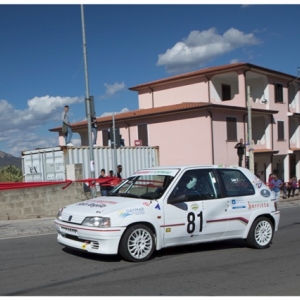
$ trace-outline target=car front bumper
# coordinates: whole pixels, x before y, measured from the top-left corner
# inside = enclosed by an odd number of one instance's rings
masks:
[[[56,219],[54,222],[55,227],[58,233],[57,240],[62,245],[84,251],[101,254],[117,254],[121,237],[126,228],[125,227],[107,228],[103,228],[89,227],[73,224],[62,222]]]

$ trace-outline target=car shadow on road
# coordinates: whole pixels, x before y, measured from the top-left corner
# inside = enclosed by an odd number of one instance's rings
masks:
[[[179,255],[198,252],[202,252],[219,250],[242,248],[246,248],[248,247],[245,241],[240,239],[231,239],[233,240],[216,241],[212,242],[208,242],[190,245],[180,246],[165,248],[161,250],[156,252],[156,256],[159,257],[167,256],[172,255]]]
[[[245,241],[240,239],[233,239],[231,240],[217,241],[211,242],[201,243],[190,245],[171,247],[165,248],[154,252],[152,256],[148,261],[154,260],[156,258],[160,258],[170,256],[178,255],[182,255],[190,253],[212,251],[226,249],[247,248],[247,245]],[[117,255],[111,255],[95,254],[66,247],[61,249],[66,253],[82,258],[89,260],[108,262],[119,262],[123,260],[121,256]]]
[[[90,253],[85,251],[81,251],[79,250],[66,247],[61,250],[64,251],[66,253],[82,258],[90,260],[98,261],[113,262],[119,262],[123,259],[118,255],[107,255]]]

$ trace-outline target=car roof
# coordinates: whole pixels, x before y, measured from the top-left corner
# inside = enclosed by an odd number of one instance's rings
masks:
[[[245,169],[245,168],[237,166],[238,165],[203,165],[198,165],[194,164],[196,165],[176,165],[160,166],[145,168],[142,170],[153,170],[166,169],[170,169],[170,168],[174,169],[178,169],[195,168],[230,168],[241,169]]]

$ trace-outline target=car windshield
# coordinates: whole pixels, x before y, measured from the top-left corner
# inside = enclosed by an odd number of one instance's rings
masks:
[[[144,171],[141,175],[142,171],[137,172],[136,176],[132,176],[127,179],[114,188],[108,195],[111,196],[118,196],[135,198],[148,199],[152,200],[160,198],[164,193],[178,171],[176,168],[176,172],[172,171],[151,171]]]

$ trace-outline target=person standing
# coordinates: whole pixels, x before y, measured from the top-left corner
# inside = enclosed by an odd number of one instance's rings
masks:
[[[295,195],[295,191],[297,188],[297,178],[294,176],[289,180],[288,185],[288,198],[296,196]]]
[[[93,144],[96,145],[97,139],[97,120],[95,116],[94,116],[92,117],[91,118],[91,127],[93,135]]]
[[[122,171],[122,165],[118,165],[117,168],[117,172],[115,176],[118,178],[122,179],[121,173]]]
[[[100,182],[99,186],[100,184],[100,190],[101,196],[107,196],[108,190],[107,191],[107,186],[105,184],[101,184]],[[105,169],[101,169],[101,175],[97,178],[105,178],[106,176],[106,174]]]
[[[239,158],[238,163],[239,166],[242,166],[243,157],[245,153],[245,146],[243,142],[243,139],[240,139],[239,144],[238,142],[235,146],[235,149],[237,149],[237,154]]]
[[[107,185],[106,190],[107,190],[107,194],[115,187],[111,185]],[[107,177],[113,178],[114,177],[113,170],[110,170],[109,172],[109,176]]]
[[[287,197],[287,186],[286,182],[283,182],[282,185],[281,190],[282,188],[283,194],[283,199],[286,199]]]
[[[296,191],[298,187],[298,183],[297,178],[295,175],[293,178],[293,182],[292,180],[293,184],[293,196],[295,196],[295,191]]]
[[[279,180],[277,175],[274,175],[273,179],[271,180],[270,185],[271,191],[275,192],[274,193],[275,199],[275,201],[278,201],[280,196],[280,190],[283,184],[283,183],[280,179]]]
[[[64,110],[62,114],[62,120],[65,125],[67,125],[67,132],[64,134],[66,145],[71,146],[73,146],[73,144],[71,144],[71,141],[73,133],[71,127],[71,125],[68,119],[68,115],[69,107],[68,105],[65,105]]]

